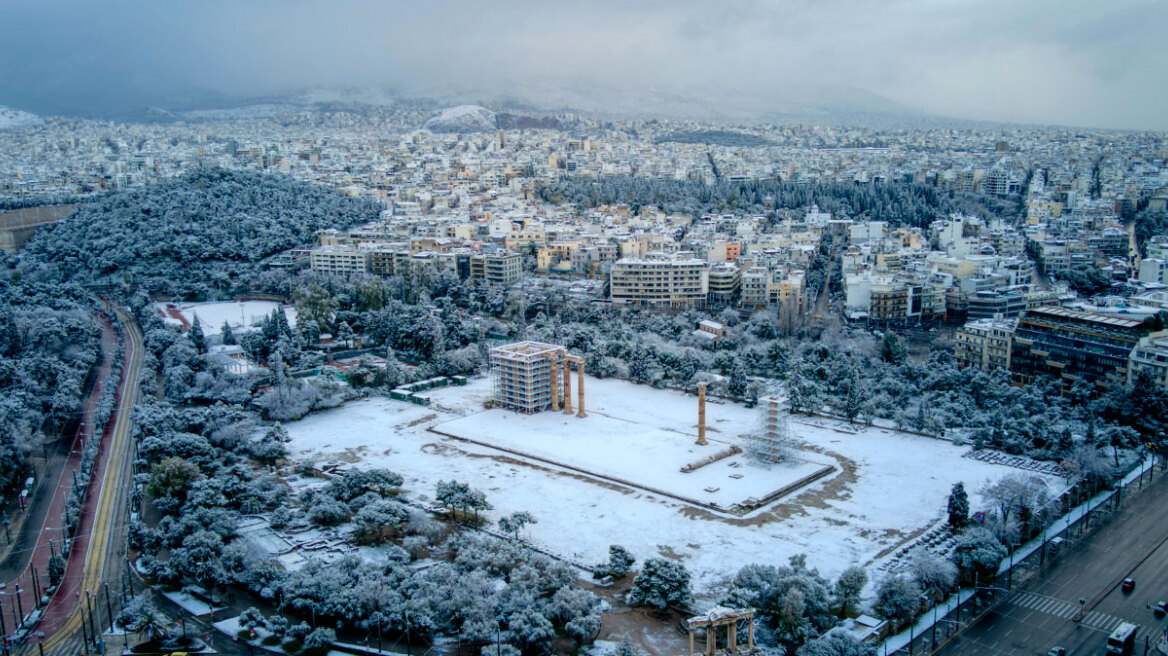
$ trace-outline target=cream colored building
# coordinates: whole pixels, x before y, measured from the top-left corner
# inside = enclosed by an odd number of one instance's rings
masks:
[[[613,264],[610,275],[610,294],[613,305],[643,305],[653,307],[681,308],[694,306],[701,307],[706,304],[708,292],[708,264],[702,260],[679,254],[655,253],[643,258],[620,260]]]
[[[1017,319],[980,319],[966,323],[955,335],[954,355],[960,367],[974,367],[987,372],[996,368],[1009,369],[1010,365],[1012,339],[1017,323]]]
[[[319,246],[310,250],[310,266],[313,271],[323,273],[335,275],[346,275],[365,272],[367,268],[368,253],[353,246]]]

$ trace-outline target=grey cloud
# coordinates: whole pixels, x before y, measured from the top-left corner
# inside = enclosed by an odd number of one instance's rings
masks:
[[[409,2],[269,0],[152,2],[121,0],[105,2],[8,0],[0,14],[9,32],[0,44],[0,102],[49,112],[131,103],[147,104],[193,90],[248,95],[317,86],[379,85],[421,90],[469,85],[500,90],[531,83],[594,84],[617,90],[643,86],[719,96],[755,93],[764,98],[807,93],[819,87],[863,89],[922,110],[967,118],[1168,129],[1168,90],[1160,83],[1168,56],[1156,31],[1168,16],[1167,3],[1142,1],[890,0],[677,1],[556,3],[522,0]]]

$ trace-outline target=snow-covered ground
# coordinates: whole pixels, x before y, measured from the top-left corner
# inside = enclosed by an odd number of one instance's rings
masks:
[[[166,322],[175,325],[189,325],[197,315],[205,336],[219,335],[223,322],[228,322],[234,332],[253,330],[281,304],[270,301],[234,301],[232,302],[188,303],[181,304],[161,303],[154,303],[156,309]],[[290,326],[296,326],[296,309],[291,306],[283,306]],[[185,320],[185,324],[173,315],[172,310],[177,310]]]
[[[655,410],[668,410],[675,426],[661,428],[664,417],[644,417],[619,403],[619,399],[610,399],[606,408],[588,410],[586,419],[549,411],[528,416],[499,408],[436,425],[433,430],[578,468],[654,490],[727,509],[752,499],[761,499],[834,463],[829,457],[801,453],[800,458],[765,468],[744,454],[730,456],[684,474],[680,468],[727,450],[737,442],[738,429],[749,429],[751,417],[742,417],[738,406],[708,406],[708,420],[734,432],[729,435],[720,433],[705,446],[696,446],[696,427],[684,426],[687,414],[696,421],[696,398],[674,393],[665,408],[658,404]],[[620,412],[615,416],[604,412]]]
[[[292,458],[353,463],[363,467],[387,467],[405,476],[405,492],[417,500],[432,499],[436,482],[456,478],[484,491],[494,507],[490,519],[521,510],[531,512],[539,522],[524,529],[523,537],[554,552],[586,562],[604,561],[609,544],[624,544],[639,560],[659,556],[681,559],[692,572],[696,593],[712,594],[746,563],[784,563],[789,556],[802,553],[827,576],[834,576],[851,564],[869,565],[890,555],[914,536],[943,520],[947,496],[954,482],[966,483],[974,510],[988,509],[976,490],[1018,469],[961,457],[968,449],[944,441],[878,428],[851,427],[843,423],[791,421],[791,435],[803,443],[807,458],[834,465],[841,471],[812,484],[745,518],[728,517],[676,500],[430,432],[431,427],[528,452],[553,460],[625,474],[647,484],[682,485],[686,476],[695,477],[691,488],[713,487],[694,475],[677,473],[695,434],[696,400],[691,396],[620,381],[586,378],[588,418],[546,413],[529,417],[482,409],[490,394],[490,381],[479,378],[467,386],[432,390],[430,408],[386,399],[367,399],[288,424]],[[733,403],[707,405],[710,439],[727,442],[758,426],[758,412]],[[728,470],[749,472],[742,480],[766,478],[768,470],[744,464],[737,468],[713,469],[709,474],[725,484]],[[1048,478],[1053,494],[1062,488],[1062,480]],[[671,451],[653,440],[676,445]]]

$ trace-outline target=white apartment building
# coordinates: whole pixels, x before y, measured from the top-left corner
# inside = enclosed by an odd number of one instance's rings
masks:
[[[368,252],[352,246],[321,246],[310,249],[310,266],[312,270],[317,272],[336,275],[346,275],[365,272],[367,268]]]
[[[702,307],[706,304],[708,292],[708,266],[706,262],[684,253],[669,254],[653,253],[644,258],[618,260],[613,266],[610,273],[610,294],[613,305],[639,305],[668,308]]]

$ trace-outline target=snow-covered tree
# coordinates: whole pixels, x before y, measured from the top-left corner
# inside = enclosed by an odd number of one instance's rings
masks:
[[[881,580],[876,589],[876,599],[872,608],[882,617],[899,626],[913,619],[920,605],[921,590],[914,580],[900,575],[892,575]]]
[[[626,598],[629,604],[636,605],[648,605],[663,609],[671,605],[687,604],[690,600],[690,576],[683,564],[659,558],[647,559],[641,570],[634,579],[632,587]]]
[[[626,549],[620,545],[610,545],[608,561],[600,564],[595,567],[595,573],[598,577],[611,576],[614,578],[622,578],[629,572],[636,561],[635,557]]]
[[[538,523],[534,516],[529,513],[523,511],[519,511],[503,517],[498,520],[498,524],[501,531],[512,534],[516,538],[518,538],[518,534],[526,525]]]
[[[968,524],[970,511],[968,495],[962,482],[957,482],[953,486],[948,499],[947,510],[949,527],[955,531],[959,531]]]
[[[840,575],[836,582],[833,590],[840,607],[840,616],[845,617],[851,613],[864,587],[867,583],[868,577],[865,569],[856,564],[845,569]]]
[[[976,580],[991,581],[1001,562],[1007,556],[1007,550],[993,534],[984,528],[976,526],[968,529],[959,536],[952,557],[953,562],[958,568],[965,580],[972,582]]]
[[[952,561],[932,555],[920,549],[913,557],[910,563],[910,571],[913,578],[921,588],[923,592],[935,603],[945,597],[955,587],[958,576],[958,570]]]
[[[847,633],[839,632],[834,632],[806,643],[795,652],[796,656],[876,656],[876,648],[872,645],[857,640]]]
[[[225,319],[220,329],[222,341],[223,345],[236,345],[238,342],[233,330],[228,321]]]
[[[204,332],[197,314],[196,314],[187,333],[190,342],[197,352],[201,354],[206,352],[207,347]]]

